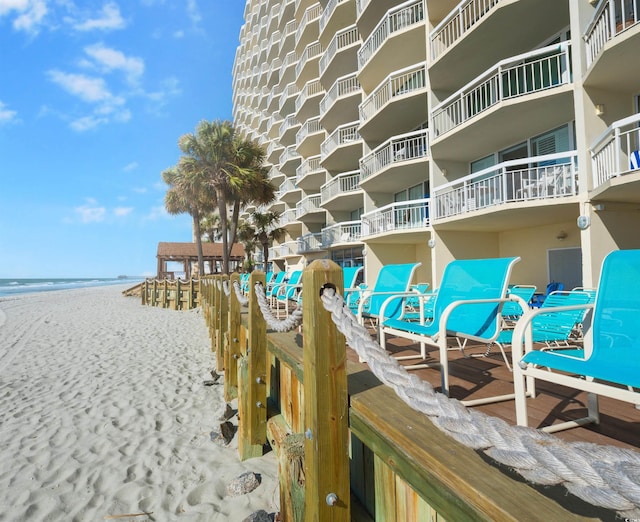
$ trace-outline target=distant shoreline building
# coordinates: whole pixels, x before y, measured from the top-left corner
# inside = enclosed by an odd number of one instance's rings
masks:
[[[269,208],[280,210],[287,237],[270,251],[270,258],[281,270],[317,258],[330,258],[341,264],[364,264],[366,273],[374,274],[386,263],[421,261],[417,280],[436,286],[446,264],[453,259],[521,256],[511,282],[533,284],[542,291],[549,281],[562,281],[567,289],[576,286],[596,287],[602,260],[613,249],[640,248],[639,220],[640,188],[640,73],[635,60],[640,44],[640,12],[635,1],[543,0],[491,1],[247,0],[233,71],[233,115],[236,127],[265,146],[273,183],[279,188],[277,201]]]

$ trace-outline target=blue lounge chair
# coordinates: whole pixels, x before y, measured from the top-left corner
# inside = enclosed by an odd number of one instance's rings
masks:
[[[357,284],[358,279],[363,271],[364,267],[362,266],[353,266],[351,267],[343,267],[343,284],[345,289],[350,288],[355,288]]]
[[[381,345],[385,348],[387,334],[409,339],[419,343],[421,347],[420,355],[406,357],[426,360],[426,344],[439,347],[439,361],[435,363],[425,363],[407,367],[418,368],[441,366],[442,392],[448,395],[449,390],[447,337],[455,337],[458,341],[458,348],[463,348],[465,340],[475,340],[489,344],[497,338],[501,329],[501,320],[500,311],[503,303],[507,301],[508,282],[513,266],[520,258],[504,258],[468,260],[458,260],[450,262],[445,269],[435,300],[433,320],[416,322],[391,317],[387,313],[387,307],[399,298],[395,297],[388,298],[381,312],[382,318],[379,329]]]
[[[517,300],[504,303],[501,314],[506,323],[514,323],[525,311]],[[518,295],[527,305],[528,310],[528,304],[534,296],[537,287],[533,285],[514,285],[509,287],[508,291],[508,295]]]
[[[516,394],[516,420],[519,425],[528,425],[526,389],[535,397],[535,380],[541,380],[588,392],[587,417],[545,427],[545,431],[552,432],[592,422],[599,423],[598,394],[634,404],[640,404],[640,393],[633,388],[640,388],[640,330],[637,325],[640,314],[640,250],[622,250],[611,252],[603,262],[595,303],[560,307],[564,311],[592,309],[589,328],[585,333],[585,350],[534,350],[532,330],[533,321],[551,309],[542,308],[525,314],[516,325],[513,338],[514,385]]]
[[[530,303],[531,308],[537,308],[541,307],[544,301],[549,294],[556,291],[560,291],[564,290],[564,284],[559,282],[552,282],[547,285],[546,290],[544,294],[535,294]]]
[[[396,264],[386,265],[381,268],[376,279],[375,285],[369,290],[368,288],[360,289],[357,299],[357,314],[358,320],[362,325],[367,317],[377,323],[381,307],[385,300],[390,296],[400,294],[406,294],[409,290],[416,270],[422,263],[408,263],[406,264]],[[403,310],[403,302],[399,300],[387,310],[387,317],[401,317]]]
[[[280,271],[273,277],[271,282],[266,285],[265,293],[267,300],[272,302],[275,294],[280,287],[285,281],[287,275],[287,271]]]
[[[285,283],[281,283],[273,295],[273,305],[275,305],[277,317],[280,313],[280,306],[282,305],[285,315],[288,315],[289,307],[289,301],[293,301],[297,302],[298,296],[301,292],[302,288],[301,282],[302,274],[302,270],[292,271],[288,279]]]

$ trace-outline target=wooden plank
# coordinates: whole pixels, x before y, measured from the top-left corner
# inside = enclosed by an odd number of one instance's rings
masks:
[[[375,454],[408,483],[441,515],[450,520],[510,520],[515,521],[588,520],[569,511],[526,484],[513,479],[496,467],[492,466],[476,452],[458,443],[435,427],[428,418],[416,412],[399,399],[392,390],[384,386],[371,386],[371,377],[362,373],[350,376],[359,391],[351,395],[351,429]]]
[[[302,279],[304,291],[303,308],[303,334],[305,446],[305,519],[317,521],[350,521],[350,502],[348,444],[348,405],[346,371],[346,353],[344,337],[337,330],[329,312],[325,310],[319,298],[321,288],[326,284],[332,284],[342,294],[342,269],[336,264],[327,260],[315,260],[304,270]],[[330,495],[336,495],[337,501],[331,505]]]
[[[234,284],[239,282],[239,275],[235,272],[231,277],[230,281],[229,324],[228,347],[225,353],[228,359],[225,364],[225,400],[230,401],[237,397],[238,391],[238,381],[237,362],[241,356],[240,341],[240,331],[241,325],[240,320],[241,306],[234,289]]]
[[[389,520],[396,520],[395,506],[397,501],[396,497],[395,482],[395,475],[392,469],[379,457],[375,454],[374,459],[374,473],[375,495],[375,520],[382,522]]]

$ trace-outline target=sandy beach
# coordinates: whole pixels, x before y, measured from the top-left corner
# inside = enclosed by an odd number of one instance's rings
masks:
[[[138,299],[122,297],[123,285],[76,290],[39,293],[0,298],[0,516],[0,521],[98,521],[128,514],[139,515],[116,519],[140,521],[239,521],[261,509],[272,515],[278,511],[277,461],[273,453],[243,462],[238,459],[237,436],[227,445],[215,439],[226,407],[222,385],[205,385],[215,364],[201,310],[181,312],[142,306]],[[254,491],[238,496],[227,495],[227,485],[247,471],[256,473],[262,481]]]

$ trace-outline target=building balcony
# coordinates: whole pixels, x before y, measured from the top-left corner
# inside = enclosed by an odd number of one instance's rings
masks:
[[[360,172],[358,170],[339,174],[321,186],[320,191],[321,198],[320,205],[327,210],[332,211],[349,211],[363,206],[363,191],[359,186]]]
[[[307,120],[303,126],[302,125],[296,135],[296,150],[304,157],[316,155],[320,152],[320,146],[326,136],[324,128],[320,126],[319,117]]]
[[[588,71],[584,78],[585,87],[611,88],[613,83],[616,91],[637,94],[640,77],[640,72],[637,67],[629,67],[629,57],[636,56],[640,41],[640,5],[630,0],[601,0],[585,32],[586,60]]]
[[[274,186],[279,186],[279,184],[283,181],[286,176],[279,170],[277,166],[273,165],[269,170],[269,178],[271,182]]]
[[[266,110],[273,114],[274,113],[278,112],[279,108],[279,102],[282,91],[279,85],[275,85],[271,87],[269,95],[267,99],[267,105]]]
[[[325,223],[326,214],[325,210],[320,206],[321,194],[314,194],[305,197],[296,204],[296,216],[298,220],[307,223]]]
[[[486,154],[486,150],[497,150],[505,143],[516,143],[574,118],[572,79],[570,64],[570,46],[567,42],[550,46],[503,60],[432,109],[430,128],[432,133],[431,147],[435,157],[459,161],[471,161]],[[535,118],[527,117],[527,125],[521,125],[521,118],[535,113]]]
[[[299,200],[300,202],[302,192],[300,188],[296,187],[295,178],[286,178],[279,187],[276,197],[281,201],[289,205],[295,205]]]
[[[314,79],[307,82],[300,91],[295,103],[295,112],[299,121],[303,122],[319,115],[319,103],[325,94],[325,91],[322,85],[318,79]]]
[[[356,0],[356,19],[362,37],[366,39],[370,35],[377,25],[387,12],[398,4],[398,0]],[[430,10],[434,8],[430,6]]]
[[[344,222],[328,226],[322,229],[323,236],[322,241],[325,248],[344,245],[349,243],[360,242],[361,232],[361,220]]]
[[[321,44],[317,41],[315,41],[306,46],[302,52],[299,60],[296,66],[295,72],[296,84],[301,87],[307,82],[318,77],[318,64],[323,52]]]
[[[320,117],[321,124],[328,132],[332,132],[340,125],[352,121],[358,120],[359,116],[358,107],[360,101],[362,97],[362,90],[357,78],[356,73],[352,73],[336,80],[319,103]]]
[[[285,87],[280,96],[279,103],[279,112],[283,117],[293,113],[295,106],[295,100],[299,93],[298,88],[294,82],[291,82]]]
[[[306,8],[298,24],[295,36],[295,49],[299,52],[306,47],[308,43],[318,40],[319,32],[319,22],[322,12],[322,8],[321,3],[317,2]]]
[[[269,259],[271,260],[284,259],[290,257],[295,257],[299,256],[298,252],[298,246],[297,241],[288,241],[279,245],[269,248]]]
[[[281,30],[284,34],[283,28],[283,24],[289,25],[287,21],[293,19],[294,14],[295,10],[295,0],[282,0],[280,6],[278,17],[278,25]],[[295,36],[295,27],[292,32]]]
[[[363,214],[361,218],[362,224],[361,238],[366,239],[374,236],[385,235],[405,231],[426,230],[429,225],[429,218],[430,198],[391,203],[373,211]]]
[[[428,130],[424,129],[419,131],[396,136],[391,138],[383,143],[360,160],[360,186],[367,191],[392,193],[398,191],[407,186],[412,186],[429,178],[429,153]]]
[[[271,63],[267,77],[266,84],[268,88],[272,88],[279,84],[280,78],[279,73],[282,65],[282,61],[279,57],[275,57],[271,62]]]
[[[281,144],[285,147],[296,143],[296,134],[299,130],[301,126],[300,122],[298,120],[294,114],[290,114],[285,117],[281,124],[279,128],[279,139]]]
[[[351,0],[329,0],[326,4],[319,21],[319,41],[326,47],[337,32],[344,27],[356,22],[356,14],[355,3]]]
[[[568,3],[555,0],[504,2],[492,0],[463,0],[436,25],[429,35],[431,60],[429,69],[430,85],[433,90],[454,90],[466,83],[466,79],[477,75],[494,63],[497,58],[511,54],[519,54],[538,46],[540,41],[540,27],[545,27],[545,34],[556,34],[569,24],[569,14]],[[500,34],[500,38],[495,38],[495,34]],[[430,18],[434,20],[430,9]],[[479,54],[476,49],[483,49]]]
[[[431,195],[431,214],[434,225],[438,225],[441,220],[487,209],[495,211],[514,202],[512,209],[536,209],[535,205],[523,205],[531,202],[551,203],[576,202],[570,197],[578,195],[577,151],[568,151],[554,154],[507,161],[434,188]],[[532,217],[529,211],[522,211],[522,226],[527,226],[527,221]],[[515,215],[508,220],[510,225],[517,223],[519,218]],[[541,210],[537,207],[538,215]]]
[[[300,165],[302,159],[300,155],[295,148],[295,144],[283,148],[284,149],[278,160],[279,166],[279,170],[287,176],[291,177],[295,175],[296,168]]]
[[[271,140],[279,138],[280,126],[282,125],[283,119],[278,112],[274,112],[271,116],[267,125],[267,129],[266,133],[268,138],[273,139]]]
[[[593,191],[590,195],[592,200],[628,201],[636,203],[640,201],[640,113],[615,122],[591,145],[592,176]]]
[[[297,219],[296,212],[296,208],[288,208],[281,213],[278,224],[279,226],[284,228],[293,224],[300,224]]]
[[[357,70],[357,53],[361,44],[361,40],[357,28],[355,24],[340,30],[333,36],[319,62],[319,74],[323,85],[332,85],[336,79]]]
[[[360,122],[359,133],[371,145],[378,144],[389,136],[416,128],[428,120],[426,73],[426,64],[422,63],[397,71],[392,72],[370,95],[365,98],[359,108]]]
[[[298,54],[294,51],[290,51],[292,52],[287,53],[282,60],[282,64],[279,71],[279,83],[282,87],[282,85],[287,85],[293,83],[295,84],[295,69],[299,59]]]
[[[282,23],[279,24],[281,28],[282,37],[281,39],[279,53],[281,56],[294,50],[295,44],[296,20],[291,18],[292,15],[286,19],[289,20],[282,29]]]
[[[424,0],[411,0],[388,11],[384,17],[365,41],[358,52],[358,78],[365,92],[371,92],[383,79],[386,71],[406,67],[426,60],[426,33]]]
[[[305,158],[296,170],[296,184],[305,191],[314,193],[319,191],[321,186],[326,181],[327,172],[320,164],[320,155]]]
[[[358,166],[358,162],[362,154],[362,140],[358,132],[358,121],[345,124],[340,126],[333,131],[321,145],[321,166],[330,172],[343,172],[356,169]]]
[[[268,163],[274,164],[278,163],[280,155],[284,152],[284,147],[277,140],[273,140],[269,145],[266,152],[266,159]]]
[[[301,254],[315,252],[326,250],[322,242],[323,235],[320,231],[319,233],[308,233],[301,236],[297,238],[298,247],[296,253]]]

